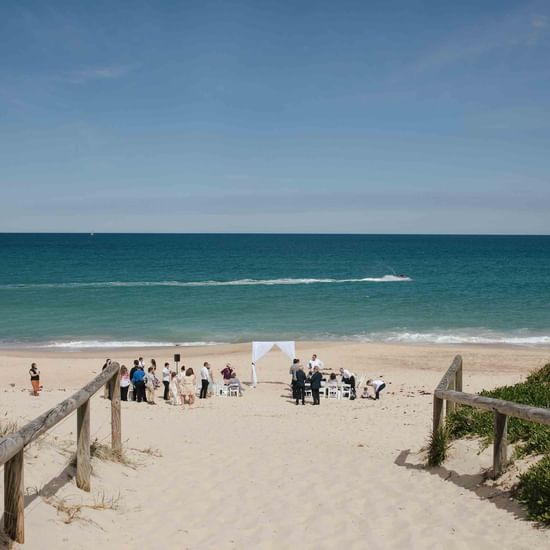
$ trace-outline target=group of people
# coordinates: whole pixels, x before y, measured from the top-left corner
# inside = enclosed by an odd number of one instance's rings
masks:
[[[163,400],[174,405],[187,405],[192,406],[195,402],[197,386],[197,378],[193,368],[182,365],[178,372],[171,369],[168,362],[164,363],[161,379],[156,375],[157,367],[155,359],[151,359],[150,366],[146,368],[142,357],[133,361],[133,366],[129,371],[125,365],[121,365],[120,372],[120,393],[122,401],[128,401],[129,390],[131,389],[131,399],[139,403],[143,402],[156,405],[156,390],[163,386]],[[215,386],[215,379],[212,367],[208,362],[204,362],[199,374],[201,383],[199,394],[199,399],[205,399],[213,395],[213,390]],[[244,391],[235,371],[229,363],[220,371],[224,385],[236,387],[240,396]],[[105,397],[110,399],[109,389],[106,385]],[[111,359],[107,359],[102,369],[110,365]]]
[[[323,363],[318,358],[316,354],[313,354],[312,358],[308,363],[308,373],[306,373],[298,358],[294,359],[288,374],[292,375],[291,382],[292,395],[297,406],[300,402],[305,406],[306,383],[309,383],[312,395],[313,405],[320,405],[320,392],[324,382],[329,387],[338,387],[342,385],[349,385],[350,397],[351,401],[356,398],[356,379],[354,374],[347,369],[340,368],[340,381],[338,381],[336,373],[332,372],[327,379],[321,372],[324,367]],[[368,379],[365,386],[361,397],[366,399],[371,398],[377,400],[380,398],[380,392],[385,389],[386,385],[382,380],[376,380]],[[372,396],[370,395],[369,388],[372,388]]]
[[[156,373],[157,367],[155,359],[150,359],[150,365],[146,370],[143,357],[133,360],[133,366],[130,370],[123,364],[120,369],[120,396],[122,401],[128,401],[129,390],[132,389],[131,399],[139,403],[144,402],[156,405],[156,391],[163,385],[163,400],[174,405],[194,405],[197,387],[196,377],[193,368],[182,366],[180,372],[172,371],[168,362],[164,364],[161,380]],[[299,359],[294,359],[290,368],[292,393],[295,402],[305,404],[306,382],[310,385],[314,405],[320,405],[320,392],[324,383],[329,387],[349,386],[350,399],[356,399],[356,377],[349,369],[340,368],[340,381],[334,371],[327,377],[320,372],[325,369],[323,364],[314,353],[308,364],[307,375]],[[200,371],[201,384],[198,399],[205,399],[214,394],[215,380],[212,367],[205,361]],[[228,363],[221,371],[223,385],[236,389],[239,396],[242,396],[244,389],[233,367]],[[382,379],[368,379],[363,390],[361,398],[378,400],[381,392],[387,387]],[[40,384],[40,372],[36,363],[32,363],[29,371],[32,388],[32,395],[37,396],[42,388]],[[104,397],[111,399],[109,383],[105,387]],[[107,359],[103,366],[103,370],[110,366],[111,360]],[[372,388],[372,395],[368,389]]]

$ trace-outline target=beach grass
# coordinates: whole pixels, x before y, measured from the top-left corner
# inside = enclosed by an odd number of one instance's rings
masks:
[[[529,518],[544,524],[550,525],[550,426],[543,425],[512,417],[508,418],[508,439],[511,444],[515,444],[514,456],[517,458],[541,455],[542,459],[530,467],[520,478],[517,488],[517,498],[526,505]],[[482,391],[480,395],[543,408],[550,408],[550,362],[543,367],[531,373],[524,382]],[[480,437],[484,447],[493,443],[494,433],[494,416],[492,412],[484,411],[467,406],[459,406],[447,418],[448,435],[453,439],[468,437]]]

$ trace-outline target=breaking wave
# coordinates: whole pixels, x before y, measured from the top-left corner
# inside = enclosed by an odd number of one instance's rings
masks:
[[[125,287],[208,287],[231,286],[259,286],[294,285],[325,284],[366,283],[403,282],[412,281],[411,277],[390,275],[385,275],[381,277],[373,277],[346,279],[322,278],[288,278],[266,279],[242,279],[227,281],[218,281],[214,280],[202,281],[121,281],[91,282],[38,283],[24,284],[8,284],[0,285],[0,289],[36,289],[59,288],[102,288]]]

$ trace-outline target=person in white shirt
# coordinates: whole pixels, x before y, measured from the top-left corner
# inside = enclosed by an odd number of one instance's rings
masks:
[[[356,394],[355,387],[355,377],[353,373],[346,369],[342,368],[340,368],[340,373],[342,377],[342,381],[341,379],[342,384],[346,384],[351,386],[351,394],[352,398],[354,398]]]
[[[374,395],[373,399],[377,400],[379,399],[379,395],[382,390],[385,389],[386,385],[382,380],[374,380],[371,379],[367,380],[367,386],[373,387],[374,391]]]
[[[200,372],[201,376],[201,388],[199,398],[203,399],[207,398],[207,394],[209,383],[209,376],[210,378],[209,368],[210,366],[208,362],[205,362],[202,367]]]
[[[321,370],[324,366],[323,362],[319,359],[318,358],[316,354],[313,354],[311,359],[308,363],[308,367],[310,372],[312,372],[316,366]]]
[[[171,373],[168,362],[167,361],[164,365],[162,373],[162,381],[164,386],[164,390],[163,399],[166,401],[170,400],[169,399],[169,387],[171,379]]]

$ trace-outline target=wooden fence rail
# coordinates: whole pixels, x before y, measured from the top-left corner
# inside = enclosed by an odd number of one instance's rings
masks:
[[[508,401],[462,392],[462,373],[463,361],[461,356],[457,355],[434,392],[433,411],[433,432],[435,433],[444,425],[443,410],[443,405],[446,401],[446,416],[454,410],[455,404],[467,405],[476,408],[493,412],[495,417],[494,422],[493,476],[495,478],[502,474],[507,464],[507,420],[509,416],[541,424],[550,425],[550,409],[533,407]]]
[[[27,424],[17,431],[0,440],[0,464],[4,464],[4,530],[9,537],[19,543],[24,543],[24,448],[76,410],[77,416],[76,482],[78,487],[86,491],[90,491],[90,476],[91,472],[90,455],[90,411],[89,400],[99,389],[108,384],[111,397],[111,442],[113,450],[122,451],[121,430],[120,381],[120,367],[117,362],[113,362],[88,384],[71,396]]]

